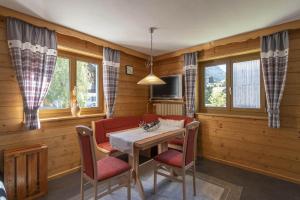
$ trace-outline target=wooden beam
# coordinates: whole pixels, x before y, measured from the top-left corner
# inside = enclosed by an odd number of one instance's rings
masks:
[[[198,51],[206,50],[218,46],[239,42],[243,42],[251,39],[255,39],[264,35],[266,35],[281,31],[286,30],[300,29],[300,20],[296,20],[296,21],[289,22],[277,25],[270,27],[264,28],[257,30],[240,34],[221,39],[202,44],[201,44],[191,47],[179,50],[169,53],[154,57],[154,61],[158,61],[170,58],[179,56],[185,53],[188,53]]]
[[[25,14],[2,6],[0,6],[0,15],[5,17],[9,17],[9,16],[17,18],[37,26],[44,27],[55,31],[60,34],[77,38],[93,43],[102,47],[108,47],[119,50],[127,54],[141,58],[146,59],[148,58],[148,55],[142,53],[125,47],[119,45],[90,35],[59,25],[42,19]]]
[[[69,52],[73,53],[87,56],[92,57],[98,59],[102,59],[103,55],[103,49],[99,46],[93,43],[78,39],[78,38],[68,36],[64,35],[58,33],[57,35],[58,47],[57,45],[58,50]]]

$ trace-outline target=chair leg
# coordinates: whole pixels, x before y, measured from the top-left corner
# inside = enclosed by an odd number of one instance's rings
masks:
[[[109,179],[108,186],[108,192],[111,193],[111,181]]]
[[[183,170],[182,177],[182,181],[183,185],[182,183],[183,189],[182,187],[183,196],[183,200],[187,199],[186,198],[186,183],[185,170]]]
[[[155,164],[154,169],[154,179],[153,192],[155,195],[157,188],[157,164]]]
[[[97,181],[95,181],[94,184],[94,199],[97,200]]]
[[[128,200],[131,200],[131,171],[129,171],[128,174],[128,185],[127,188],[128,186],[127,194]]]
[[[193,168],[193,188],[194,196],[196,196],[196,165],[194,161]]]
[[[83,187],[84,185],[83,180],[84,182],[83,177],[83,173],[81,170],[81,177],[80,190],[81,200],[85,199],[84,198],[84,188]]]

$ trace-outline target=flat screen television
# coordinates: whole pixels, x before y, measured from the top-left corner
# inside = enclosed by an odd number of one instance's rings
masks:
[[[167,83],[163,85],[155,85],[151,86],[151,99],[182,99],[183,88],[182,81],[182,75],[172,75],[170,76],[169,76],[159,77]]]

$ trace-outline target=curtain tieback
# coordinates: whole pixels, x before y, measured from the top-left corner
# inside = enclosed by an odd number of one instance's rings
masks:
[[[278,109],[268,109],[267,112],[271,114],[279,114],[280,112],[281,111],[277,108]]]

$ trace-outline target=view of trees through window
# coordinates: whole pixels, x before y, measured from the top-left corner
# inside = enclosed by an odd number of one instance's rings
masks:
[[[61,109],[68,108],[70,104],[69,105],[70,97],[70,77],[69,73],[70,63],[69,59],[60,57],[58,57],[56,63],[54,74],[47,94],[41,107],[43,109]]]
[[[220,64],[222,65],[217,65],[213,66],[205,67],[204,76],[205,74],[205,106],[208,107],[226,107],[226,64]]]
[[[97,107],[98,105],[98,66],[99,65],[81,61],[77,61],[76,85],[77,91],[77,99],[81,108],[88,108]]]

